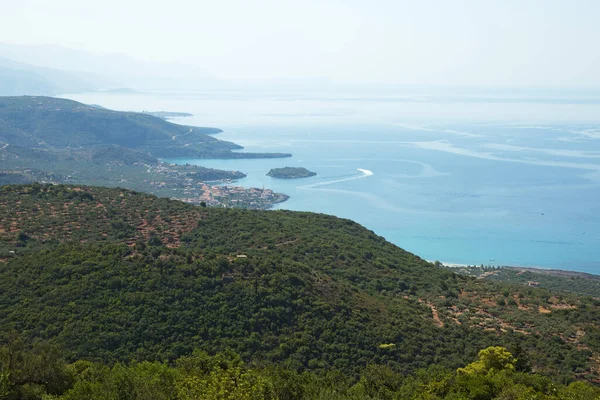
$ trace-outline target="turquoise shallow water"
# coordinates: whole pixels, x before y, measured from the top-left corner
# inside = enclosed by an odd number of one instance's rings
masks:
[[[67,97],[120,110],[159,110],[191,112],[196,116],[175,121],[184,124],[218,126],[226,131],[216,137],[242,144],[246,151],[280,151],[293,153],[293,158],[252,160],[169,160],[215,168],[241,171],[249,175],[237,183],[244,186],[267,187],[291,195],[290,200],[276,207],[327,213],[355,220],[394,243],[427,259],[453,263],[533,266],[568,269],[600,274],[600,124],[594,119],[600,110],[595,103],[546,104],[538,101],[514,103],[420,103],[319,98],[302,100],[269,96],[263,98],[207,95],[176,95],[156,94],[127,96],[91,94]],[[265,176],[269,169],[282,166],[302,166],[318,173],[316,177],[294,180],[279,180]]]

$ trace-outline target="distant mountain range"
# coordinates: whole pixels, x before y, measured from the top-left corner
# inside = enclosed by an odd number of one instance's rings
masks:
[[[96,90],[99,86],[99,82],[91,76],[55,69],[45,68],[16,62],[6,58],[0,57],[0,95],[8,96],[21,95],[57,95],[63,93],[69,93]]]
[[[155,63],[136,60],[125,54],[96,54],[54,45],[21,45],[0,43],[0,63],[0,67],[21,72],[17,83],[15,79],[16,73],[0,69],[0,95],[52,95],[102,89],[111,89],[129,87],[139,90],[150,90],[169,89],[180,90],[201,89],[208,86],[214,86],[217,80],[200,67],[182,64],[168,63]],[[25,85],[33,77],[35,85]],[[23,76],[24,72],[28,72],[27,76]],[[8,79],[9,73],[12,78]]]
[[[152,62],[137,60],[126,54],[97,54],[56,45],[24,45],[0,43],[0,57],[19,65],[19,68],[9,67],[21,71],[33,71],[44,78],[44,84],[26,85],[32,79],[19,79],[20,85],[2,83],[9,74],[0,70],[0,95],[53,95],[100,89],[100,90],[126,88],[132,88],[138,91],[152,90],[195,91],[209,90],[276,91],[292,91],[321,90],[328,88],[342,89],[327,79],[321,78],[246,80],[223,80],[211,74],[199,66],[179,63]],[[64,87],[56,84],[53,76],[48,76],[48,71],[59,71],[72,77],[72,81],[83,79],[88,84],[81,88]]]

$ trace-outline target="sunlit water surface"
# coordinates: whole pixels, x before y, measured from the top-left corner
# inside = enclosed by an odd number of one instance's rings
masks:
[[[275,208],[321,212],[355,220],[392,242],[427,259],[451,263],[532,266],[567,269],[600,274],[600,102],[591,96],[557,98],[518,96],[483,97],[358,95],[329,93],[316,95],[232,93],[162,93],[128,94],[91,93],[64,96],[75,100],[119,110],[189,112],[195,116],[172,120],[180,124],[219,127],[225,131],[216,137],[243,145],[244,151],[293,153],[293,158],[242,160],[170,160],[215,168],[241,171],[249,175],[238,185],[269,188],[291,195],[290,200]],[[299,180],[278,180],[265,175],[272,167],[301,166],[317,172],[318,176]]]

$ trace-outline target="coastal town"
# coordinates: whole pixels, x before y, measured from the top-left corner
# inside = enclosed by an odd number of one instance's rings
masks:
[[[269,189],[261,188],[247,188],[231,185],[235,178],[245,177],[245,175],[235,171],[219,171],[219,175],[227,174],[232,177],[213,180],[201,179],[207,176],[211,176],[210,171],[217,171],[193,166],[176,166],[172,164],[161,163],[146,172],[159,174],[165,179],[148,181],[148,185],[155,189],[149,192],[159,192],[163,195],[192,204],[221,207],[228,207],[254,209],[270,209],[274,204],[286,201],[290,197],[281,193],[276,193]],[[189,168],[202,168],[198,171],[190,171]]]
[[[198,183],[198,187],[193,196],[176,199],[192,204],[212,206],[258,209],[266,209],[271,208],[274,204],[284,202],[290,197],[281,193],[276,193],[269,189],[251,188],[245,188],[237,186],[219,185],[211,185],[204,183]],[[191,194],[189,190],[187,194]]]
[[[222,207],[228,207],[252,209],[270,209],[274,204],[286,201],[290,196],[263,188],[247,188],[231,185],[238,179],[245,177],[245,174],[235,171],[224,171],[188,165],[177,165],[160,162],[155,165],[136,163],[132,165],[124,165],[120,163],[112,163],[101,169],[87,168],[87,172],[80,169],[60,170],[56,172],[47,172],[41,169],[23,168],[8,170],[0,170],[0,183],[9,184],[19,184],[35,182],[57,184],[91,184],[112,187],[121,187],[179,200],[192,204]]]

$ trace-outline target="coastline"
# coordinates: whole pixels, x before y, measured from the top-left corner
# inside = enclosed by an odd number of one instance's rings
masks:
[[[526,267],[506,265],[498,265],[499,269],[511,269],[524,272],[529,272],[547,275],[563,277],[575,277],[600,280],[600,274],[594,274],[570,270],[563,270],[554,268],[534,267]],[[440,267],[457,268],[467,268],[471,267],[480,268],[480,265],[474,264],[467,264],[438,261]],[[435,265],[437,261],[425,260],[428,262]]]
[[[459,263],[447,262],[436,260],[425,260],[428,262],[435,265],[438,263],[443,267],[458,268],[462,268],[473,267],[473,266],[477,267],[479,265],[475,264],[465,264]]]
[[[547,275],[557,276],[564,277],[577,277],[591,279],[595,279],[600,280],[600,275],[583,272],[567,270],[554,269],[550,269],[538,267],[530,267],[508,266],[504,266],[501,268],[508,268],[516,270],[525,272],[529,272]]]
[[[307,210],[338,215],[357,221],[397,245],[430,260],[448,260],[443,264],[460,269],[471,263],[564,269],[600,274],[597,243],[597,217],[585,205],[592,192],[585,186],[574,185],[569,191],[570,202],[565,203],[561,193],[567,193],[552,185],[531,192],[526,205],[521,203],[516,196],[491,196],[487,191],[512,194],[512,190],[530,190],[515,184],[513,167],[527,181],[554,182],[552,170],[521,163],[525,158],[541,156],[533,147],[546,148],[541,144],[527,143],[530,134],[539,134],[550,140],[573,138],[573,150],[595,150],[575,140],[581,136],[580,116],[569,106],[569,119],[538,124],[536,114],[538,106],[521,105],[513,111],[525,117],[517,124],[504,118],[490,119],[509,109],[499,105],[486,108],[480,119],[481,124],[472,123],[469,106],[461,104],[457,109],[465,117],[440,118],[439,124],[432,124],[431,114],[439,112],[435,101],[422,105],[423,118],[409,126],[398,126],[398,110],[382,107],[380,120],[372,118],[375,103],[369,99],[357,104],[356,121],[332,117],[307,118],[296,113],[311,112],[318,104],[330,110],[342,109],[346,103],[337,99],[323,98],[324,103],[302,102],[281,102],[280,117],[272,117],[272,104],[269,96],[243,97],[219,95],[223,101],[213,102],[204,95],[190,94],[183,103],[176,97],[153,94],[126,101],[114,94],[71,96],[89,103],[98,103],[120,109],[188,111],[196,116],[176,121],[181,124],[217,126],[224,130],[214,137],[243,145],[246,151],[289,151],[295,155],[292,159],[250,160],[212,159],[197,160],[199,165],[225,170],[235,169],[247,173],[248,177],[234,184],[246,187],[267,188],[292,196],[288,202],[273,206],[277,209]],[[302,165],[319,173],[319,178],[302,182],[287,181],[262,178],[270,169],[285,165]],[[488,148],[485,153],[510,152],[511,163],[478,158],[477,150],[467,139],[474,136],[484,145],[500,143],[506,132],[515,138],[514,148]],[[487,166],[498,166],[498,174],[490,181],[472,172]],[[418,147],[444,139],[455,147],[444,147],[449,153]],[[358,167],[372,171],[375,175],[366,179],[330,183],[342,179],[363,175]],[[579,170],[559,168],[562,183],[570,177],[578,179]],[[558,194],[552,197],[553,207],[546,206],[537,196],[543,193]],[[433,234],[436,226],[450,226],[454,232],[439,235]],[[448,200],[424,197],[423,193],[442,193]],[[564,240],[565,230],[581,234],[572,240]],[[569,161],[585,163],[590,161],[573,153]],[[461,175],[472,178],[468,187],[461,183]],[[571,218],[572,213],[585,215],[584,220]],[[503,216],[503,209],[515,211]],[[438,181],[446,188],[440,192]],[[504,260],[489,261],[492,256]],[[310,183],[312,191],[305,189]]]

